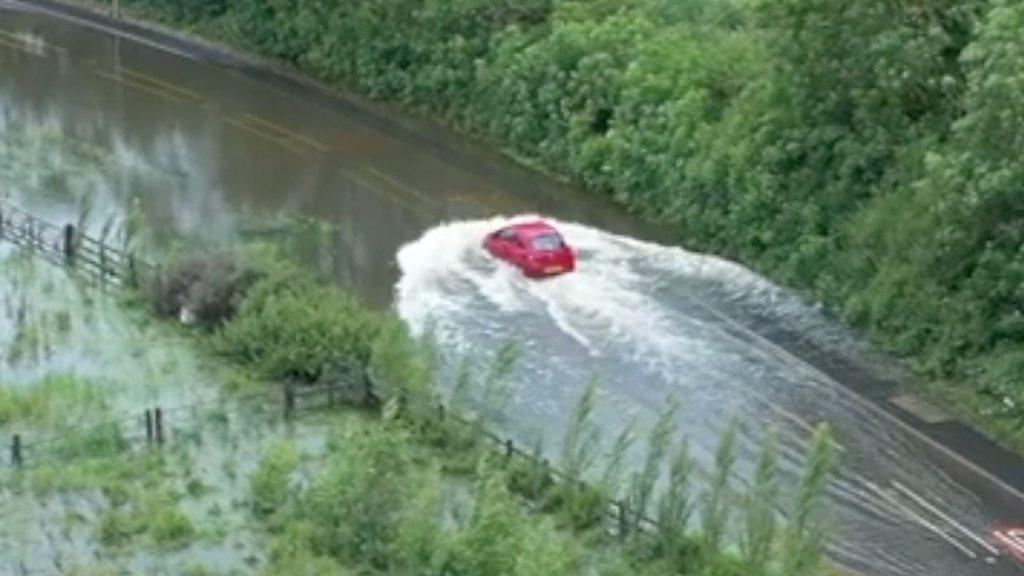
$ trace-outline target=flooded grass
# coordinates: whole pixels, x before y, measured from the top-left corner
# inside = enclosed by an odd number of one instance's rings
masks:
[[[0,440],[4,447],[0,468],[0,574],[78,574],[249,573],[264,560],[261,531],[252,527],[247,478],[260,460],[264,444],[276,441],[315,452],[326,423],[312,420],[286,425],[278,410],[240,401],[238,391],[252,392],[259,384],[233,370],[222,367],[196,350],[194,341],[170,327],[152,321],[142,310],[78,284],[62,270],[6,249],[0,257],[0,351]],[[144,409],[162,406],[168,443],[159,449],[145,447]],[[24,442],[24,468],[12,467],[7,450],[15,433]]]

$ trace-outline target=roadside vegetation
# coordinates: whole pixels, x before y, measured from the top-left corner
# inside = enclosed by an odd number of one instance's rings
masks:
[[[207,323],[205,336],[219,353],[253,371],[259,379],[305,387],[337,378],[337,367],[350,366],[367,375],[346,397],[364,411],[333,431],[320,466],[304,472],[300,454],[286,442],[271,446],[250,477],[252,510],[273,538],[271,574],[309,563],[330,574],[350,567],[381,574],[540,575],[596,574],[813,575],[823,570],[825,528],[822,498],[826,480],[836,461],[830,433],[823,427],[814,438],[801,486],[783,492],[779,484],[774,439],[766,442],[757,475],[747,493],[735,485],[735,431],[726,433],[710,471],[700,471],[675,428],[675,408],[668,409],[644,439],[640,469],[623,466],[634,437],[629,428],[607,445],[593,416],[594,388],[586,390],[568,424],[558,462],[502,454],[486,435],[514,352],[502,349],[483,371],[466,367],[453,387],[438,386],[429,344],[414,340],[391,314],[371,311],[342,289],[322,282],[264,251],[183,260],[153,282],[149,295],[153,308],[174,319],[178,307],[219,311],[218,316],[200,315]],[[619,515],[609,520],[613,498],[623,503]]]
[[[673,225],[684,243],[734,257],[821,302],[895,353],[909,358],[936,389],[1003,438],[1024,426],[1024,192],[1021,187],[1024,145],[1024,59],[1018,33],[1024,23],[1024,5],[1006,0],[937,1],[930,4],[825,0],[701,0],[697,1],[461,0],[266,1],[124,0],[127,9],[289,62],[327,81],[419,108],[496,142],[520,158],[613,197],[641,216]]]

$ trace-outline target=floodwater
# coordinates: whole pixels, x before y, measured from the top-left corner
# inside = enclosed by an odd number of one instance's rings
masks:
[[[828,489],[834,559],[871,576],[1008,575],[1024,573],[988,548],[983,536],[991,522],[1024,518],[1024,502],[970,471],[838,383],[847,374],[821,370],[789,351],[794,342],[854,366],[883,383],[901,379],[900,371],[808,306],[739,265],[664,245],[665,234],[642,225],[608,203],[508,163],[484,147],[388,109],[328,97],[256,71],[220,66],[42,15],[0,6],[0,187],[22,207],[58,220],[74,220],[87,211],[93,231],[126,229],[134,198],[153,232],[151,241],[179,240],[192,247],[223,247],[246,235],[293,234],[302,257],[379,306],[393,305],[412,327],[445,343],[447,358],[485,357],[506,341],[518,343],[520,356],[505,421],[510,433],[558,438],[572,406],[589,381],[596,378],[599,394],[598,414],[609,438],[632,418],[647,424],[676,397],[680,403],[678,423],[702,465],[709,461],[721,431],[732,421],[738,424],[741,461],[735,483],[741,487],[767,428],[779,430],[786,484],[794,483],[814,425],[826,421],[834,428],[843,468]],[[513,216],[533,213],[555,217],[582,257],[577,274],[533,283],[481,255],[480,237]],[[286,215],[310,216],[336,225],[298,233]],[[794,338],[770,340],[750,327],[767,325]]]
[[[315,465],[334,420],[313,417],[286,423],[277,401],[262,394],[223,394],[230,374],[198,353],[193,340],[98,291],[81,285],[64,270],[5,245],[0,248],[0,382],[20,394],[38,393],[32,417],[6,412],[0,426],[0,576],[41,576],[88,573],[182,574],[188,568],[197,573],[248,573],[267,562],[266,537],[252,517],[247,498],[250,475],[271,443],[285,439]],[[103,524],[120,505],[116,493],[165,495],[193,526],[196,536],[173,546],[120,546],[104,541]],[[155,459],[148,459],[142,445],[144,410],[160,407],[168,447]],[[115,424],[132,450],[97,455],[97,448],[75,442]],[[16,433],[23,439],[25,468],[15,473],[7,448]],[[132,474],[106,491],[102,467],[131,466]],[[140,534],[134,542],[146,544]]]

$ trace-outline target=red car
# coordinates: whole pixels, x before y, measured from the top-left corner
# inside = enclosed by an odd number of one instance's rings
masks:
[[[1024,527],[996,527],[991,530],[990,535],[993,542],[1000,550],[1019,562],[1024,563]]]
[[[520,268],[526,276],[535,278],[556,275],[573,271],[575,267],[575,254],[555,228],[543,221],[532,221],[510,225],[488,235],[484,241],[484,248],[497,258],[504,260]]]

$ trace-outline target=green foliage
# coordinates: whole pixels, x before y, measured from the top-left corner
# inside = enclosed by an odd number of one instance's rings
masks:
[[[717,558],[721,553],[728,525],[731,508],[729,501],[729,483],[736,460],[736,427],[731,424],[724,434],[715,453],[715,467],[701,502],[701,538],[702,552],[712,558]]]
[[[107,406],[98,384],[69,375],[50,375],[37,382],[23,388],[0,387],[0,426],[15,422],[32,424],[37,426],[46,425],[51,427],[73,421],[80,422],[82,418],[93,417],[106,411]]]
[[[393,317],[389,317],[382,324],[378,334],[372,345],[372,352],[368,370],[379,395],[388,398],[406,394],[408,408],[413,411],[413,415],[421,419],[435,416],[437,400],[434,388],[435,366],[435,354],[430,346],[413,338],[404,323]]]
[[[562,451],[561,471],[570,483],[577,483],[583,481],[594,462],[600,442],[600,434],[598,426],[593,420],[593,412],[596,400],[596,386],[592,381],[583,392],[570,418],[563,442]]]
[[[262,516],[270,515],[282,509],[288,502],[291,495],[290,484],[291,476],[295,471],[299,463],[299,455],[292,444],[284,441],[278,441],[269,446],[256,469],[250,476],[250,486],[252,505],[255,513]]]
[[[821,425],[815,432],[813,444],[789,517],[789,522],[786,526],[783,534],[782,573],[792,576],[813,576],[820,570],[825,549],[826,533],[822,509],[826,483],[836,464],[836,457],[833,438],[830,430],[827,425]]]
[[[626,501],[629,509],[634,513],[628,528],[629,532],[635,535],[639,534],[643,519],[647,513],[654,494],[656,484],[662,472],[664,461],[670,447],[672,436],[676,429],[675,419],[678,412],[678,404],[673,401],[669,408],[664,411],[651,430],[647,442],[647,449],[642,469],[631,474]]]
[[[161,488],[147,487],[134,489],[126,502],[117,502],[101,516],[97,525],[98,539],[106,546],[126,546],[136,538],[146,536],[155,545],[165,547],[176,547],[187,543],[196,533],[191,521],[178,507],[173,495]]]
[[[362,562],[377,568],[387,568],[392,550],[400,535],[400,527],[420,483],[419,473],[430,473],[416,469],[406,433],[390,427],[372,431],[361,427],[354,427],[338,435],[332,442],[332,456],[327,468],[315,481],[301,502],[300,514],[315,527],[314,549],[348,562]]]
[[[335,287],[318,285],[300,275],[291,279],[272,275],[254,284],[244,300],[237,316],[225,324],[219,335],[219,348],[225,353],[245,363],[253,365],[272,378],[285,379],[291,378],[307,382],[315,381],[332,366],[351,364],[364,367],[369,363],[380,320],[349,293]]]
[[[661,553],[674,565],[681,566],[685,564],[688,546],[685,538],[694,506],[691,490],[691,476],[695,465],[690,457],[688,441],[683,440],[676,449],[669,464],[668,486],[658,499],[656,518],[660,529],[656,535]]]
[[[579,572],[579,552],[571,540],[556,531],[549,521],[527,517],[506,487],[507,481],[499,476],[485,476],[478,487],[478,494],[471,519],[454,539],[451,565],[454,573],[471,576],[565,576]]]
[[[743,499],[743,530],[740,541],[741,557],[750,571],[756,573],[764,572],[770,561],[778,530],[777,510],[779,493],[778,476],[778,442],[776,434],[773,430],[765,439],[750,489]]]
[[[349,573],[332,557],[314,552],[311,546],[314,534],[314,529],[310,524],[299,521],[288,525],[285,531],[274,539],[270,551],[270,564],[260,573],[266,576],[276,576],[285,574],[297,576],[344,576]]]

